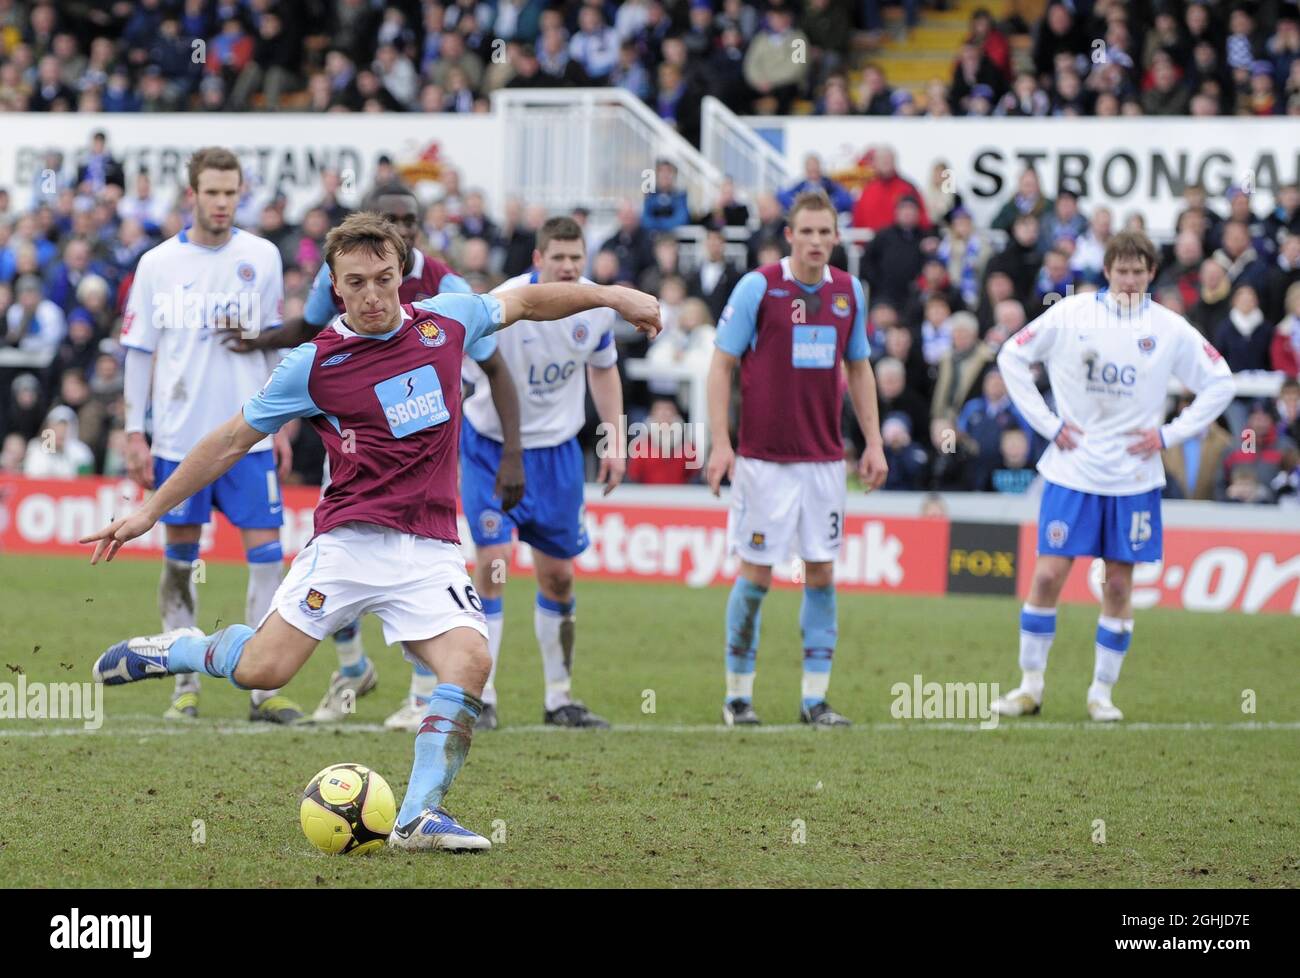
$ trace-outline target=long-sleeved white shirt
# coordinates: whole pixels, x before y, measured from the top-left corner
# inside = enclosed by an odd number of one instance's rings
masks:
[[[1132,309],[1107,291],[1065,297],[1002,345],[997,362],[1014,403],[1034,429],[1051,442],[1037,465],[1046,480],[1079,491],[1104,495],[1132,495],[1165,485],[1165,476],[1159,452],[1145,459],[1128,451],[1138,430],[1159,427],[1165,446],[1169,448],[1204,430],[1220,416],[1235,394],[1231,371],[1219,354],[1187,320],[1145,298]],[[1171,376],[1196,394],[1194,401],[1172,422],[1162,425]],[[1045,364],[1056,404],[1054,414],[1034,384],[1030,367],[1035,361]],[[1062,451],[1053,441],[1066,421],[1083,431],[1074,449]]]

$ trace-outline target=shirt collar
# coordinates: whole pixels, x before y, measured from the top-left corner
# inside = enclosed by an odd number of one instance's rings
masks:
[[[1149,294],[1144,294],[1139,302],[1135,307],[1127,303],[1121,304],[1113,293],[1107,287],[1099,290],[1096,294],[1096,301],[1103,303],[1109,312],[1121,317],[1144,314],[1150,308],[1151,298]]]
[[[405,307],[399,307],[401,318],[399,325],[389,332],[382,334],[362,334],[351,329],[346,322],[346,314],[340,314],[333,322],[332,327],[339,335],[350,338],[355,337],[377,340],[386,340],[395,336],[412,317],[407,313]]]
[[[212,247],[200,245],[194,242],[190,241],[188,233],[192,225],[183,229],[178,236],[179,242],[183,244],[189,244],[207,251],[214,252],[224,249],[234,238],[239,232],[239,227],[232,228],[231,236],[226,243],[217,247]]]
[[[806,285],[809,283],[803,283],[796,279],[792,271],[790,259],[787,255],[781,259],[780,263],[783,279],[789,281],[794,281],[798,284]],[[823,268],[822,284],[826,284],[832,282],[832,275],[829,262]]]

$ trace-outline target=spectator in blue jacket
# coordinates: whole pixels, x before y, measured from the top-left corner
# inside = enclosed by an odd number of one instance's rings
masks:
[[[982,384],[982,396],[973,398],[964,405],[957,419],[957,430],[966,438],[972,457],[967,466],[968,488],[975,490],[990,489],[993,472],[1002,466],[1002,436],[1005,431],[1015,428],[1022,430],[1027,438],[1032,438],[1033,432],[1008,395],[1005,382],[995,367],[985,373]]]
[[[677,166],[665,159],[656,161],[654,188],[645,196],[641,226],[648,231],[671,231],[689,222],[686,192],[676,189]]]
[[[74,238],[65,245],[62,260],[53,266],[49,273],[45,296],[57,305],[66,315],[76,304],[76,288],[87,275],[98,275],[107,279],[116,277],[98,261],[92,261],[90,248],[85,240]]]
[[[924,449],[912,441],[911,421],[905,413],[893,412],[884,419],[881,429],[885,455],[889,469],[884,489],[891,490],[917,491],[923,488],[928,466],[928,456]]]
[[[852,195],[843,187],[823,174],[821,160],[816,154],[809,154],[804,160],[805,174],[804,179],[777,194],[777,198],[786,210],[791,207],[796,197],[802,192],[819,189],[825,191],[838,213],[850,213],[854,205]]]

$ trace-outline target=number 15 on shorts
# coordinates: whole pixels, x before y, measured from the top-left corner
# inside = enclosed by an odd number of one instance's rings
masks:
[[[1138,548],[1152,538],[1151,515],[1149,510],[1136,511],[1131,514],[1130,540],[1131,546]]]

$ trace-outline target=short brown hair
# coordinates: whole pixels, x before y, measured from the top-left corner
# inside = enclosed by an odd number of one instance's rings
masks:
[[[557,216],[550,218],[543,223],[537,233],[535,246],[538,251],[544,254],[549,243],[553,240],[567,241],[576,240],[583,240],[583,233],[577,222],[570,217],[564,216]]]
[[[348,254],[358,249],[363,249],[374,257],[382,259],[389,250],[396,256],[399,269],[406,268],[407,246],[396,227],[379,214],[363,211],[352,214],[326,235],[325,242],[324,259],[333,274],[336,259],[339,255]]]
[[[1127,230],[1116,233],[1107,245],[1103,257],[1103,270],[1109,270],[1115,261],[1123,259],[1142,259],[1148,271],[1154,272],[1157,265],[1157,252],[1150,238],[1144,232]]]
[[[787,215],[787,221],[792,227],[799,211],[806,209],[811,210],[828,210],[835,217],[835,209],[825,191],[818,189],[810,189],[798,194],[791,205]]]
[[[238,159],[234,153],[227,148],[215,146],[201,148],[194,152],[190,158],[188,166],[190,187],[194,190],[198,190],[200,174],[205,170],[214,169],[222,171],[240,171],[241,167]]]

